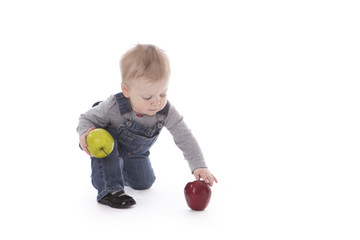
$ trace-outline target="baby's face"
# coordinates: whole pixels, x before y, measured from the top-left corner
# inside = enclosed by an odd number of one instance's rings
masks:
[[[168,88],[168,79],[161,80],[154,82],[148,80],[143,78],[138,79],[134,80],[130,83],[130,86],[122,85],[122,89],[125,97],[129,98],[133,109],[135,112],[146,115],[155,115],[156,113],[164,108],[167,102],[167,96],[166,96]]]

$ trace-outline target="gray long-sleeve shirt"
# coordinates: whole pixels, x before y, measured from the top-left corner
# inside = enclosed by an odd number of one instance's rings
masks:
[[[169,102],[169,111],[165,121],[165,126],[169,131],[171,133],[176,144],[183,153],[184,156],[187,161],[192,172],[197,168],[207,167],[201,150],[198,143],[185,123],[183,118],[173,106]],[[126,119],[120,114],[115,95],[111,95],[109,98],[80,116],[77,131],[80,136],[90,128],[94,126],[98,128],[104,128],[108,126],[118,128]],[[132,111],[132,120],[147,127],[151,127],[155,125],[157,121],[156,115],[150,116],[145,115],[140,118],[136,116],[136,112]]]

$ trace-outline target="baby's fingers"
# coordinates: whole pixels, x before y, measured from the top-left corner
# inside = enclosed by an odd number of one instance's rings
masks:
[[[92,127],[86,132],[86,136],[93,130],[96,128],[94,126]]]
[[[213,186],[214,182],[218,183],[217,182],[217,180],[212,174],[206,173],[204,174],[202,174],[201,177],[203,180],[211,186]]]
[[[87,148],[86,147],[84,151],[90,156],[93,157],[93,155],[89,152]]]
[[[86,140],[84,145],[81,145],[81,147],[85,153],[89,155],[89,156],[93,156],[92,155],[88,150],[87,147],[89,146],[86,144]]]
[[[89,155],[90,156],[92,156],[88,150],[87,148],[88,146],[86,140],[88,135],[91,131],[95,129],[95,127],[91,127],[90,129],[83,134],[81,135],[80,140],[80,145],[83,151]]]

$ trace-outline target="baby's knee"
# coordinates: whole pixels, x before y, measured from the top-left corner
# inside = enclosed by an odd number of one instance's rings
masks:
[[[153,184],[155,181],[155,176],[154,178],[147,180],[149,181],[143,181],[145,182],[133,184],[132,188],[136,190],[145,190],[151,188]]]

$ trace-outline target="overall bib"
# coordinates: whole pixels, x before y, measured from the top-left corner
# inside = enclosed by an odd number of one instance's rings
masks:
[[[155,180],[155,175],[149,157],[150,154],[149,149],[156,141],[164,125],[164,121],[167,116],[169,108],[168,102],[163,110],[159,111],[156,115],[157,121],[154,127],[147,127],[137,123],[132,120],[132,108],[129,99],[124,96],[123,93],[117,93],[116,98],[119,107],[120,113],[126,120],[117,128],[105,128],[113,137],[115,141],[114,148],[111,154],[104,158],[99,159],[91,156],[92,180],[92,184],[98,191],[97,201],[114,191],[123,190],[125,185],[134,189],[147,189],[151,187]]]

